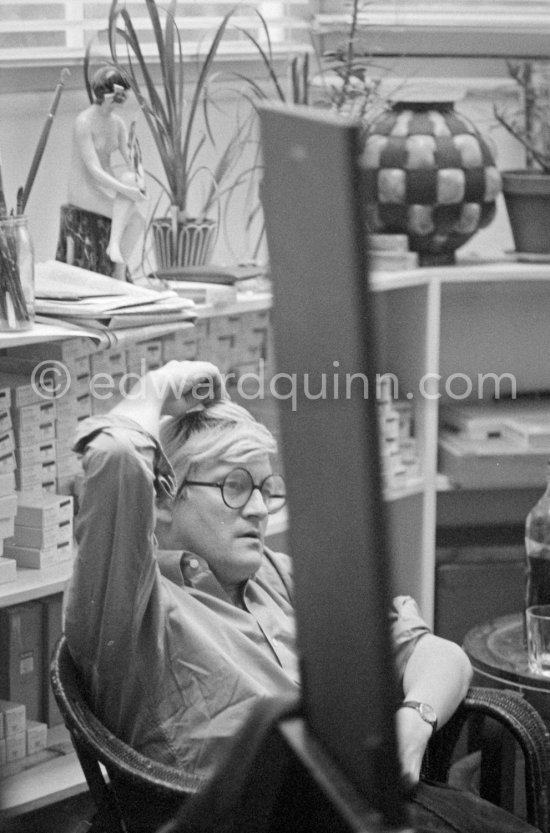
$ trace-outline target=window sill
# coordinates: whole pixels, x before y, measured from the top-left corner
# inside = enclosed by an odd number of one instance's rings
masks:
[[[58,54],[45,54],[30,61],[26,59],[0,59],[0,70],[1,76],[0,95],[13,93],[18,94],[48,92],[52,92],[58,82],[61,70],[66,67],[72,72],[65,85],[66,90],[84,90],[83,69],[83,59],[80,53],[73,55],[65,53],[62,57]],[[220,55],[216,63],[216,68],[230,81],[232,75],[240,73],[259,81],[268,77],[262,61],[255,55],[249,53]],[[286,48],[274,52],[274,66],[282,79],[286,78],[288,63],[292,53]],[[190,56],[186,65],[186,74],[190,84],[197,80],[197,56]],[[160,69],[158,63],[151,61],[149,65],[157,81],[161,83]],[[307,47],[297,47],[296,53],[304,51]]]

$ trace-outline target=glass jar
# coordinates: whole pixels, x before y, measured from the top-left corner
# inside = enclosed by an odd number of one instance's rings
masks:
[[[0,220],[0,331],[23,330],[32,327],[34,316],[34,251],[28,227],[28,220],[26,216],[15,216]]]

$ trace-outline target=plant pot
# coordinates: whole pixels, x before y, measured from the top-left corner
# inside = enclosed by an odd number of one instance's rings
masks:
[[[489,146],[474,126],[456,113],[452,101],[398,101],[368,128],[362,160],[368,229],[372,233],[407,234],[411,250],[416,251],[422,264],[453,263],[455,251],[480,229],[488,225],[496,215],[496,198],[501,189],[500,176]]]
[[[177,234],[175,238],[171,218],[166,217],[153,220],[152,225],[153,237],[158,270],[162,271],[182,267],[204,265],[211,256],[217,233],[217,223],[211,219],[197,220],[192,218],[177,223]]]
[[[515,247],[518,254],[550,255],[550,175],[534,170],[512,170],[502,172],[503,192],[512,231]]]

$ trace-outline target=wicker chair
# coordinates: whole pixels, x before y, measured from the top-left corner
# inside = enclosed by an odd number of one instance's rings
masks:
[[[137,752],[115,736],[101,723],[88,706],[78,672],[69,651],[66,640],[63,635],[57,645],[52,658],[50,675],[52,688],[86,779],[93,800],[97,808],[89,833],[152,833],[164,822],[173,817],[183,802],[193,791],[181,770],[153,761]]]
[[[457,742],[465,726],[469,728],[468,737],[469,748],[481,752],[479,793],[484,798],[513,811],[513,781],[517,748],[523,753],[525,802],[526,819],[544,833],[550,833],[549,785],[550,777],[550,736],[544,722],[537,711],[517,692],[501,689],[472,687],[456,713],[433,737],[425,757],[423,772],[424,776],[440,782],[447,782]]]
[[[109,732],[87,706],[76,668],[69,652],[66,641],[62,636],[55,650],[51,666],[52,687],[85,775],[92,797],[98,808],[90,833],[132,833],[142,831],[154,832],[161,823],[175,816],[183,801],[193,792],[178,769],[157,763],[139,754]],[[500,804],[502,770],[499,766],[501,746],[492,732],[488,743],[481,729],[488,721],[504,728],[521,751],[524,756],[526,813],[528,821],[545,833],[550,833],[549,803],[550,739],[544,723],[534,708],[515,692],[483,688],[471,688],[464,702],[450,721],[436,733],[427,752],[424,767],[424,776],[443,782],[447,780],[457,742],[467,722],[475,729],[469,733],[469,748],[481,750],[481,795]],[[107,781],[100,763],[109,775]]]

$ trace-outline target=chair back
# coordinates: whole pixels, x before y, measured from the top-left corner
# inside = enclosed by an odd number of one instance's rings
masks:
[[[69,650],[66,638],[62,636],[56,646],[51,660],[50,675],[52,689],[82,768],[92,797],[98,809],[92,828],[117,833],[135,833],[155,830],[163,823],[173,817],[183,802],[195,790],[185,781],[185,774],[177,768],[156,762],[137,752],[110,732],[92,711],[87,702],[83,683]]]

